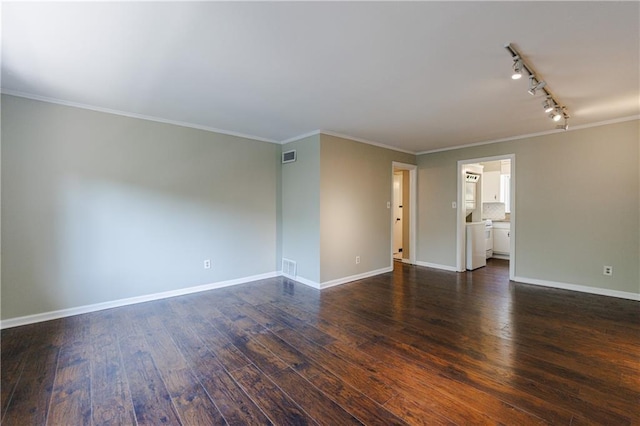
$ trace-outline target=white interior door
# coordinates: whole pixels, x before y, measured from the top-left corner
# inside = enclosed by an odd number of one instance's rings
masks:
[[[403,177],[402,173],[394,173],[393,178],[393,212],[394,216],[393,235],[393,258],[402,259],[403,235],[403,223],[402,219],[403,215],[402,202],[402,193]]]

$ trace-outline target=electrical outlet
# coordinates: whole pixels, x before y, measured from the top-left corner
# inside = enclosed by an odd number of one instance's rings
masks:
[[[613,274],[613,268],[614,267],[605,265],[603,268],[603,275],[608,276],[612,276]]]
[[[204,259],[204,269],[210,269],[211,267],[211,261],[210,259],[206,259],[205,261]]]
[[[360,264],[360,256],[356,256],[355,258],[355,262],[356,264]]]
[[[457,204],[454,200],[454,202],[452,202],[452,208],[455,209],[457,208]]]
[[[391,203],[389,200],[387,203],[387,209],[390,209],[391,205]]]

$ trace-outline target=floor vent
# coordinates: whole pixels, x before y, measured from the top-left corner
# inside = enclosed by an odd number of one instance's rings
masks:
[[[293,261],[288,259],[283,258],[282,261],[282,271],[283,275],[284,275],[291,278],[295,278],[296,274],[296,262]]]

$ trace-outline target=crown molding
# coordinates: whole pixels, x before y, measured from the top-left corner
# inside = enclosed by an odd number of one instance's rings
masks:
[[[127,117],[190,128],[231,136],[258,141],[279,144],[278,141],[253,135],[246,134],[192,123],[168,119],[106,108],[80,103],[54,98],[46,97],[23,92],[5,89],[1,89],[2,94],[24,98],[44,102],[94,111],[117,115]]]
[[[636,120],[640,120],[640,115],[631,116],[597,122],[573,126],[571,126],[568,130],[554,129],[542,132],[533,133],[520,135],[493,140],[479,142],[468,144],[425,151],[417,152],[416,155],[422,155],[449,151],[466,148],[503,142],[513,141],[523,139],[548,135],[552,134],[569,132],[579,130],[624,122]]]
[[[416,155],[416,153],[412,151],[406,150],[400,148],[385,144],[364,139],[355,137],[348,135],[326,130],[315,130],[310,132],[299,135],[282,141],[281,144],[284,144],[300,140],[311,136],[318,135],[324,135],[336,137],[366,144],[383,148],[405,153],[413,155]]]

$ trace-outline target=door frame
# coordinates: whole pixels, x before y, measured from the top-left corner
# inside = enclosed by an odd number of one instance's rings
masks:
[[[457,173],[457,216],[456,247],[456,271],[461,272],[466,271],[465,245],[465,230],[464,187],[465,182],[464,173],[464,167],[469,164],[509,159],[511,168],[510,205],[510,241],[509,274],[510,280],[514,279],[515,275],[516,255],[515,245],[516,235],[516,211],[515,207],[516,193],[516,154],[505,154],[495,156],[460,160],[457,162],[458,166]]]
[[[417,205],[417,165],[393,161],[390,173],[391,191],[391,200],[389,217],[390,219],[390,230],[391,234],[389,250],[390,264],[392,267],[394,262],[393,255],[393,226],[395,221],[395,217],[393,213],[393,176],[395,170],[405,170],[409,171],[409,203],[410,207],[409,216],[409,259],[403,259],[404,263],[416,264],[416,245]],[[403,185],[407,184],[403,179]],[[403,245],[407,243],[403,240]]]

